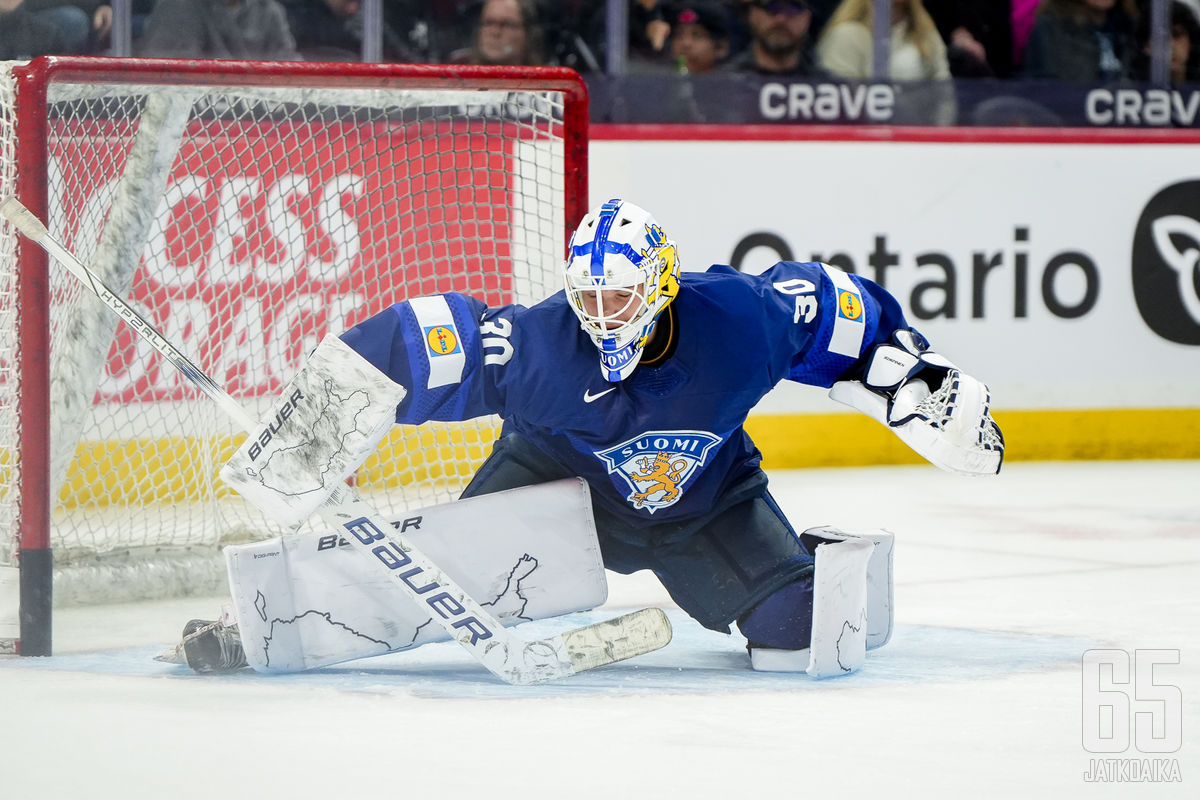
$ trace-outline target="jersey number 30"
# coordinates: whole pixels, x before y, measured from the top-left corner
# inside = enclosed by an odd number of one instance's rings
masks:
[[[818,311],[818,301],[812,293],[816,290],[814,284],[807,280],[797,278],[773,283],[773,287],[782,294],[795,296],[795,308],[792,322],[797,323],[802,320],[806,323],[810,323]]]
[[[484,365],[502,366],[512,359],[513,348],[509,338],[512,332],[512,321],[500,317],[480,323],[481,344],[484,351]]]

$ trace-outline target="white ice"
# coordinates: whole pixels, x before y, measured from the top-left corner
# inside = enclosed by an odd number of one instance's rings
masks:
[[[294,676],[202,676],[151,660],[191,617],[212,617],[220,598],[62,611],[57,615],[52,659],[0,659],[0,798],[532,798],[637,798],[1020,797],[1200,797],[1200,461],[1108,463],[1011,463],[997,479],[966,479],[919,467],[774,472],[773,493],[799,528],[828,523],[851,530],[885,527],[896,532],[896,633],[856,675],[829,680],[749,672],[741,638],[702,630],[674,608],[651,576],[611,576],[610,602],[600,611],[532,625],[560,630],[646,604],[668,607],[677,634],[671,645],[656,654],[532,689],[502,685],[451,643]],[[1183,747],[1173,754],[1092,754],[1084,749],[1082,654],[1092,648],[1178,650],[1181,663],[1156,667],[1153,682],[1179,687],[1183,700]],[[1093,758],[1175,758],[1182,783],[1094,783],[1083,780]],[[1130,709],[1163,716],[1162,705],[1136,699]]]

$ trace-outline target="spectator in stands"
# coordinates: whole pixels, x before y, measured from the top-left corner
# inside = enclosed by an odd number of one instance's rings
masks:
[[[543,47],[547,63],[554,63],[572,67],[582,72],[598,72],[607,69],[608,47],[606,3],[602,0],[541,0],[537,5],[539,18],[542,23]],[[633,0],[627,6],[628,22],[626,44],[626,71],[635,74],[649,74],[672,70],[676,65],[670,46],[674,20],[680,11],[692,4],[683,0]],[[703,0],[706,4],[720,9],[727,19],[726,34],[731,52],[740,33],[733,8],[743,0]]]
[[[539,65],[545,63],[542,47],[543,33],[539,22],[537,10],[533,0],[485,0],[480,11],[469,50],[452,54],[451,62],[490,65]]]
[[[731,100],[728,84],[718,77],[715,85],[707,80],[723,70],[720,66],[730,52],[729,33],[733,19],[731,11],[713,0],[685,0],[680,6],[671,9],[668,19],[671,34],[658,58],[631,57],[627,69],[628,80],[623,81],[620,111],[636,120],[648,113],[657,121],[681,122],[735,122],[740,120],[737,103]]]
[[[1038,8],[1043,0],[1011,0],[1011,25],[1013,41],[1012,60],[1014,74],[1018,75],[1023,72],[1024,56],[1028,41],[1035,19]]]
[[[65,45],[62,35],[56,26],[49,22],[40,18],[23,5],[24,0],[0,0],[0,60],[27,60],[41,55],[58,54],[65,52]]]
[[[670,11],[661,0],[635,0],[629,4],[629,51],[631,57],[653,58],[663,52],[671,32],[669,20]]]
[[[695,2],[683,5],[675,15],[669,42],[670,52],[677,71],[684,74],[705,74],[713,72],[730,54],[730,22],[725,9],[711,2]]]
[[[1191,83],[1200,83],[1200,0],[1174,0],[1170,5],[1169,23],[1170,37],[1168,79],[1172,85]],[[1150,81],[1150,14],[1142,13],[1137,28],[1137,50],[1133,62],[1134,78],[1143,81]]]
[[[26,0],[25,6],[43,19],[52,23],[58,28],[64,39],[64,53],[88,55],[103,52],[109,44],[113,20],[113,10],[110,0]],[[141,36],[147,19],[155,4],[155,0],[131,0],[130,31],[134,39]]]
[[[277,0],[159,0],[147,22],[145,34],[139,48],[141,56],[201,57],[225,59],[278,60],[296,60],[300,58],[283,8]]]
[[[689,4],[685,2],[665,2],[661,0],[634,0],[628,4],[628,53],[631,60],[651,62],[659,61],[666,53],[669,40],[673,30],[672,24],[680,9]],[[604,14],[604,2],[596,3],[600,15]]]
[[[894,81],[946,80],[950,78],[947,51],[935,24],[920,0],[892,0],[891,44],[888,76]],[[831,18],[818,44],[818,53],[823,67],[835,76],[853,79],[867,79],[873,76],[873,0],[843,0]]]
[[[543,46],[547,62],[570,67],[582,72],[601,72],[605,70],[606,35],[605,4],[589,0],[544,0],[539,5],[539,14],[544,36]]]
[[[286,12],[289,26],[299,52],[304,59],[316,61],[358,61],[362,55],[364,25],[362,11],[362,0],[280,0]],[[414,62],[420,60],[406,42],[405,37],[389,24],[387,17],[382,20],[382,60],[394,62]]]
[[[1009,78],[1013,71],[1012,56],[1013,50],[1012,11],[1011,0],[923,0],[925,8],[933,19],[947,47],[949,67],[953,77],[979,77]]]
[[[1038,10],[1025,53],[1025,74],[1032,78],[1047,78],[1080,83],[1091,83],[1120,80],[1131,76],[1133,25],[1138,13],[1132,0],[1119,4],[1117,0],[1046,0]]]
[[[750,33],[749,47],[729,63],[732,70],[769,76],[789,76],[794,77],[819,76],[823,74],[815,62],[809,36],[812,14],[805,0],[748,0],[743,5],[747,27]]]
[[[98,0],[25,0],[24,7],[43,20],[52,24],[57,28],[63,39],[63,48],[59,53],[84,54],[91,52],[95,41],[107,35],[112,19],[112,11],[110,6]],[[96,39],[92,39],[94,29]]]
[[[913,83],[897,97],[893,121],[899,123],[935,124],[944,125],[953,124],[957,116],[957,102],[951,77],[946,47],[933,20],[925,9],[921,0],[892,0],[890,50],[887,74],[890,80]],[[835,11],[816,46],[822,66],[831,74],[845,79],[864,80],[874,78],[873,16],[874,0],[844,0]]]
[[[806,0],[806,5],[811,9],[812,19],[808,36],[813,41],[817,41],[836,8],[840,4],[840,0]]]

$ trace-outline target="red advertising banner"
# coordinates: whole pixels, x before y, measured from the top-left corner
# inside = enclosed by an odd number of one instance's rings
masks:
[[[324,334],[340,331],[405,298],[449,291],[467,292],[495,305],[511,298],[514,141],[502,125],[477,133],[466,123],[412,123],[356,125],[345,121],[297,123],[210,121],[193,124],[183,136],[145,245],[129,299],[169,338],[236,395],[273,395]],[[62,123],[51,138],[51,200],[69,247],[83,253],[95,233],[85,221],[105,218],[130,143],[130,124]],[[97,402],[177,400],[192,390],[123,325],[112,343]]]

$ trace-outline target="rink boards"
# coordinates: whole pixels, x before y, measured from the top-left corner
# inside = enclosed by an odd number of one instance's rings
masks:
[[[685,271],[723,262],[753,274],[779,260],[826,261],[881,283],[899,299],[909,320],[945,355],[990,385],[996,418],[1006,430],[1009,459],[1200,457],[1200,169],[1200,135],[1190,131],[764,126],[592,126],[590,201],[623,195],[650,209],[677,243]],[[902,463],[916,459],[882,427],[831,402],[820,389],[783,385],[764,400],[748,426],[772,466],[783,467]]]

